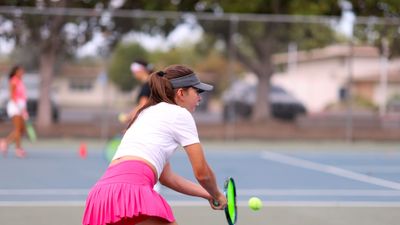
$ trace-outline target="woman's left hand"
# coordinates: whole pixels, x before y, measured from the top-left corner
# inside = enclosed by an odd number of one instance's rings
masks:
[[[227,205],[227,200],[225,196],[221,193],[220,193],[219,197],[216,199],[209,199],[210,204],[213,209],[216,210],[221,210],[225,209],[225,208]]]

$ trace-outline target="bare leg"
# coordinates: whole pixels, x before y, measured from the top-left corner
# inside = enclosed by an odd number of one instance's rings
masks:
[[[6,143],[11,143],[14,141],[16,145],[16,156],[20,158],[22,158],[26,157],[26,153],[23,149],[21,143],[22,136],[25,132],[25,124],[24,120],[22,116],[15,116],[11,118],[14,126],[14,129],[7,138],[6,141]]]
[[[112,224],[113,225],[150,225],[179,225],[175,222],[173,222],[171,223],[156,217],[147,217],[149,218],[145,220],[138,223],[134,222],[132,218],[125,218],[116,223]]]
[[[6,139],[7,143],[10,143],[15,142],[16,146],[16,148],[20,149],[21,147],[21,138],[25,131],[25,125],[22,116],[17,115],[19,116],[13,116],[12,118],[12,122],[14,126],[14,130],[8,135]]]
[[[6,138],[7,143],[10,144],[16,141],[16,139],[18,135],[19,129],[17,128],[18,120],[17,122],[18,118],[18,116],[14,116],[10,119],[12,119],[13,126],[13,130],[11,132]]]
[[[136,224],[139,225],[179,225],[175,222],[177,221],[171,223],[164,220],[161,220],[157,218],[151,218],[147,219],[139,223]]]

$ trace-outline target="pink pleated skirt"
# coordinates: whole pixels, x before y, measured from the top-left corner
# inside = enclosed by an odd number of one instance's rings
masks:
[[[87,198],[82,224],[85,225],[103,225],[115,223],[122,220],[131,218],[135,221],[140,222],[148,216],[158,217],[170,222],[175,221],[171,208],[164,198],[152,189],[156,182],[154,173],[148,165],[143,162],[134,160],[128,160],[109,167],[101,178],[90,191]]]

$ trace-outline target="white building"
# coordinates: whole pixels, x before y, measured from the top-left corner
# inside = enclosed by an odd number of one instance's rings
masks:
[[[275,65],[288,65],[284,71],[275,73],[272,78],[272,83],[281,86],[286,89],[302,101],[310,113],[317,113],[322,111],[329,105],[340,101],[340,93],[341,88],[346,87],[351,76],[352,84],[352,94],[361,94],[365,97],[369,96],[371,101],[378,105],[380,100],[376,97],[379,91],[376,87],[369,89],[370,94],[357,93],[355,86],[356,82],[373,77],[378,80],[382,70],[382,66],[381,57],[378,49],[370,46],[355,46],[352,48],[346,45],[335,45],[319,49],[281,54],[276,54],[273,58]],[[400,67],[399,60],[393,60],[388,62],[388,73],[394,76],[400,74]],[[389,82],[389,90],[395,90]],[[389,97],[395,93],[392,91],[387,93]]]
[[[59,75],[54,80],[54,85],[57,90],[57,97],[60,105],[64,108],[74,107],[89,108],[102,108],[106,106],[109,106],[120,109],[124,109],[131,106],[135,99],[132,92],[126,93],[121,92],[113,83],[107,81],[107,76],[103,67],[99,66],[76,66],[64,64]]]

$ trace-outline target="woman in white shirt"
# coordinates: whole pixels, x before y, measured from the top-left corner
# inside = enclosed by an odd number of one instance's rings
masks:
[[[149,81],[151,92],[149,100],[132,119],[127,129],[115,155],[106,172],[90,191],[86,201],[86,207],[83,218],[83,225],[128,224],[166,224],[173,225],[177,223],[170,207],[163,197],[153,190],[153,187],[158,180],[164,185],[183,194],[200,197],[209,201],[211,208],[221,210],[226,207],[226,199],[217,186],[215,175],[205,159],[204,153],[198,137],[197,129],[192,114],[201,99],[199,93],[212,90],[212,86],[201,82],[192,70],[182,65],[172,65],[161,71],[152,74]],[[199,184],[190,181],[173,172],[169,162],[169,158],[179,146],[183,147],[187,154],[193,169],[194,175]]]

